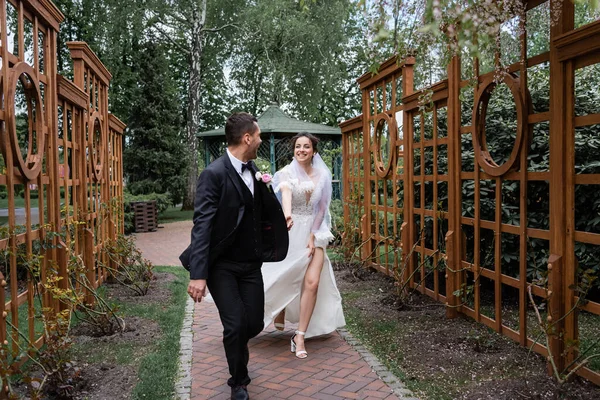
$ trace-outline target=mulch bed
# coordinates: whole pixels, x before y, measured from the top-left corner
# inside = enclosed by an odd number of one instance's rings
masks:
[[[390,350],[385,361],[388,365],[391,359],[399,360],[399,368],[405,374],[403,378],[411,389],[416,387],[417,395],[424,399],[436,399],[440,397],[465,400],[492,399],[600,399],[600,388],[585,380],[577,377],[559,393],[555,381],[548,376],[544,358],[536,354],[467,317],[463,316],[453,319],[446,319],[445,307],[427,296],[415,292],[406,304],[400,304],[394,280],[380,273],[360,267],[338,264],[334,267],[338,285],[346,304],[359,311],[361,316],[380,326],[389,323],[399,327],[393,334],[382,334],[379,338],[377,329],[370,329],[366,346],[379,345]],[[423,386],[432,388],[420,390]]]

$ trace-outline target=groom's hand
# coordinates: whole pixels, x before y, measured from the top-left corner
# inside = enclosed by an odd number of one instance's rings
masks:
[[[190,280],[187,292],[192,298],[196,302],[200,302],[206,294],[206,280],[202,279],[196,280]]]

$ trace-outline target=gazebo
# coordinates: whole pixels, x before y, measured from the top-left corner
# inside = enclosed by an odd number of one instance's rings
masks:
[[[272,103],[257,119],[262,133],[263,143],[259,149],[257,165],[269,163],[271,173],[275,173],[278,169],[290,162],[293,156],[290,140],[296,133],[304,131],[315,135],[320,139],[319,151],[331,169],[333,176],[334,198],[340,198],[341,188],[340,184],[341,170],[341,152],[332,150],[341,149],[341,128],[297,120],[284,113],[277,103]],[[196,135],[203,143],[206,165],[223,154],[226,146],[224,128],[201,132]]]

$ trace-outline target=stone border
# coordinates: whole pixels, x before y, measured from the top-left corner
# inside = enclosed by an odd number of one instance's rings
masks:
[[[192,329],[195,304],[192,298],[188,297],[186,305],[184,318],[182,326],[180,341],[180,361],[178,377],[175,386],[176,397],[180,400],[189,400],[191,396],[192,382],[191,370],[192,366],[193,340],[193,329]]]
[[[351,333],[344,328],[337,329],[337,331],[344,340],[358,352],[361,356],[371,367],[381,380],[387,384],[395,395],[404,400],[420,400],[414,396],[413,392],[406,388],[404,384],[379,361],[376,356],[369,352],[365,346],[360,341],[353,337]]]

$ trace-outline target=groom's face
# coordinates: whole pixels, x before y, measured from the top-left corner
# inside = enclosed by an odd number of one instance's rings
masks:
[[[256,129],[254,133],[249,135],[248,148],[248,159],[256,159],[259,147],[262,142],[261,137],[261,131],[258,124],[254,123]]]

